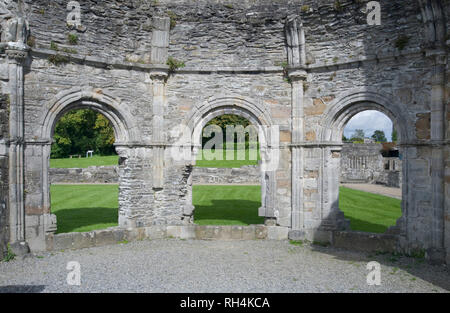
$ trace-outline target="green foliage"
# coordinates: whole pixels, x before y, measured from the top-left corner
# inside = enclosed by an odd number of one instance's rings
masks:
[[[365,135],[364,130],[360,129],[356,129],[351,139],[349,140],[352,141],[364,141]]]
[[[70,33],[69,35],[68,33],[68,40],[69,44],[73,45],[77,45],[78,43],[78,35]]]
[[[334,9],[339,12],[341,12],[343,9],[343,7],[340,1],[338,0],[336,0],[334,3]]]
[[[93,150],[96,155],[110,155],[114,154],[114,141],[115,143],[114,131],[109,121],[102,115],[92,110],[87,109],[70,111],[60,119],[55,128],[54,141],[51,154],[51,158],[62,158],[77,154],[84,155],[89,150]]]
[[[65,56],[60,54],[56,54],[48,57],[48,60],[50,63],[55,65],[58,66],[62,64],[66,64],[69,63],[70,60],[68,56]]]
[[[375,141],[376,142],[384,143],[387,142],[387,139],[385,135],[384,131],[380,130],[376,130],[372,136],[372,137]]]
[[[222,130],[223,136],[223,142],[225,143],[227,138],[226,137],[226,127],[229,126],[242,126],[245,128],[252,124],[246,119],[240,116],[236,115],[225,114],[220,116],[213,119],[205,125],[205,127],[213,125],[219,126]],[[209,138],[203,137],[203,145],[208,141],[211,139]],[[250,134],[246,133],[246,142],[250,141],[249,140],[249,135]],[[233,142],[237,142],[237,136],[235,136],[235,141]]]
[[[290,240],[290,244],[296,246],[303,246],[304,242],[305,241],[299,240]]]
[[[58,47],[57,43],[56,43],[52,41],[50,45],[50,49],[55,51],[59,51],[59,47]]]
[[[169,71],[172,73],[176,71],[177,69],[185,67],[185,63],[181,61],[179,61],[172,57],[169,57],[166,64],[169,66]]]
[[[170,30],[172,30],[177,24],[177,22],[179,18],[175,13],[171,11],[167,11],[167,15],[169,16],[170,20]]]
[[[7,252],[4,258],[3,257],[3,262],[9,262],[13,260],[16,256],[13,252],[9,243],[7,246]]]

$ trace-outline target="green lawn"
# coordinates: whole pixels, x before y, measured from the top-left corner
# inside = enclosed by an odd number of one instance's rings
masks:
[[[227,150],[221,150],[217,149],[217,155],[222,155],[222,160],[206,160],[211,157],[200,151],[197,158],[196,166],[200,167],[221,168],[239,168],[243,166],[252,165],[258,165],[260,157],[259,156],[259,152],[257,152],[257,156],[256,160],[250,160],[250,150],[248,149],[245,150],[245,160],[238,160],[238,151],[236,150],[234,151],[235,153],[234,159],[228,161],[226,154]],[[202,160],[199,159],[202,158]]]
[[[263,224],[265,219],[258,216],[258,209],[261,205],[261,186],[223,186],[201,185],[193,187],[193,203],[196,208],[194,218],[196,224],[201,225],[240,225]]]
[[[78,158],[50,159],[50,168],[86,168],[92,166],[112,166],[118,164],[118,156],[95,156],[92,158]],[[258,155],[257,160],[250,160],[250,152],[247,148],[246,153],[245,160],[238,160],[238,154],[236,150],[234,160],[227,160],[226,154],[226,150],[217,150],[218,155],[222,154],[222,160],[206,160],[206,155],[199,153],[197,163],[197,167],[225,168],[237,168],[248,165],[258,165],[259,161],[259,152]],[[202,160],[198,159],[202,158]]]
[[[86,168],[92,166],[109,166],[118,165],[118,155],[113,156],[95,156],[92,158],[80,158],[82,159],[77,158],[69,159],[71,158],[59,159],[50,159],[50,168]]]
[[[52,213],[57,216],[58,233],[79,232],[84,232],[112,227],[118,225],[118,185],[51,185],[51,197]]]
[[[340,187],[340,208],[351,222],[351,229],[355,231],[360,231],[378,233],[384,233],[390,226],[394,226],[396,222],[401,216],[401,200],[351,189]]]
[[[83,232],[117,226],[118,216],[118,185],[51,185],[52,197],[52,212],[58,217],[58,233],[75,232]],[[258,209],[261,205],[261,186],[194,186],[193,202],[196,208],[195,215],[195,223],[201,225],[241,225],[260,224],[264,222],[263,218],[258,217]],[[389,226],[393,226],[401,215],[400,200],[345,188],[341,188],[340,197],[340,206],[346,217],[350,219],[352,230],[379,233],[385,232]]]

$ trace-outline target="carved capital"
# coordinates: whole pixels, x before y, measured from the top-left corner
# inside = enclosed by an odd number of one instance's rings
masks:
[[[300,81],[305,81],[307,78],[307,73],[304,69],[300,68],[288,68],[288,75],[292,82]]]
[[[23,63],[26,59],[28,57],[29,47],[25,45],[20,43],[11,42],[7,44],[5,48],[5,52],[9,60],[13,61],[17,63]]]
[[[165,82],[167,79],[169,74],[169,70],[167,69],[159,68],[161,69],[155,69],[151,70],[150,74],[150,78],[154,81],[156,81]]]

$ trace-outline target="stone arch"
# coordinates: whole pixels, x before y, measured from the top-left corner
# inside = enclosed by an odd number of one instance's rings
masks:
[[[56,123],[64,114],[71,110],[87,108],[92,109],[102,114],[112,123],[116,138],[116,145],[127,144],[139,141],[139,133],[130,112],[127,112],[119,100],[105,93],[100,89],[88,88],[84,89],[76,88],[58,94],[54,99],[47,104],[45,115],[43,120],[41,137],[45,140],[51,141]]]
[[[400,143],[406,143],[414,138],[414,133],[411,126],[412,122],[408,119],[407,115],[402,108],[402,105],[393,100],[393,97],[382,95],[373,89],[367,88],[362,88],[346,92],[338,98],[333,101],[325,112],[323,117],[320,123],[321,127],[321,133],[319,137],[323,142],[341,142],[343,132],[345,126],[351,118],[362,111],[371,110],[377,110],[387,115],[394,123],[399,131]]]
[[[228,114],[238,115],[247,119],[255,126],[262,126],[263,130],[262,134],[265,135],[260,139],[265,147],[270,135],[265,128],[273,125],[271,117],[263,107],[259,107],[250,100],[243,97],[224,97],[222,98],[217,98],[206,102],[201,106],[196,108],[188,118],[187,126],[192,132],[193,136],[193,142],[194,146],[198,144],[199,137],[195,135],[202,133],[200,132],[206,124],[215,117]]]
[[[61,92],[46,104],[41,125],[41,137],[44,144],[42,151],[42,166],[41,170],[42,176],[42,202],[44,207],[51,211],[49,171],[50,164],[51,145],[54,132],[57,121],[67,112],[76,109],[92,109],[104,115],[112,124],[115,134],[116,141],[115,143],[116,149],[119,155],[126,150],[122,146],[132,145],[140,142],[140,138],[139,131],[130,113],[119,100],[105,93],[101,89],[87,88],[76,88]],[[56,221],[53,228],[56,229]]]
[[[268,151],[272,148],[271,141],[271,132],[269,127],[273,125],[271,117],[265,108],[257,105],[249,99],[242,97],[224,97],[213,99],[205,102],[199,106],[188,116],[186,124],[192,135],[192,142],[193,148],[192,158],[194,161],[198,152],[198,147],[201,146],[201,134],[204,127],[208,122],[216,117],[226,114],[231,114],[240,116],[245,118],[255,126],[259,127],[259,134],[260,152],[263,159],[270,159]],[[261,173],[262,206],[259,210],[259,215],[268,218],[274,218],[274,199],[276,191],[276,180],[274,172],[264,171],[262,168]],[[187,204],[187,213],[193,213],[192,198],[192,179],[190,179],[190,203]]]
[[[408,163],[409,155],[408,157],[409,150],[403,147],[414,141],[414,126],[403,108],[407,105],[395,101],[392,96],[379,94],[376,89],[368,88],[361,88],[348,91],[344,93],[333,101],[325,112],[324,116],[320,122],[321,128],[320,140],[324,143],[330,143],[333,147],[328,150],[327,160],[330,165],[329,171],[334,173],[325,178],[327,182],[329,198],[334,205],[333,210],[339,214],[343,214],[339,206],[339,194],[340,156],[342,137],[345,126],[353,116],[361,112],[368,110],[375,110],[386,114],[393,122],[399,134],[399,142],[400,150],[404,151],[403,161]],[[409,204],[407,195],[409,191],[408,186],[409,175],[407,175],[407,166],[403,166],[402,209],[402,215],[398,221],[396,227],[403,227],[402,222],[406,213]],[[404,230],[393,227],[387,232],[402,231]]]

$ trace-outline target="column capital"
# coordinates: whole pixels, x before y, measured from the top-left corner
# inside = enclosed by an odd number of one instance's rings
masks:
[[[14,63],[20,64],[24,62],[28,56],[28,55],[30,48],[26,45],[21,43],[15,42],[7,42],[5,46],[5,52],[8,59]]]
[[[150,78],[154,81],[159,81],[163,82],[166,81],[169,75],[169,67],[167,66],[162,65],[157,68],[151,69],[150,72]]]
[[[292,82],[293,81],[306,81],[307,77],[307,73],[303,67],[289,67],[288,70],[288,75]]]

